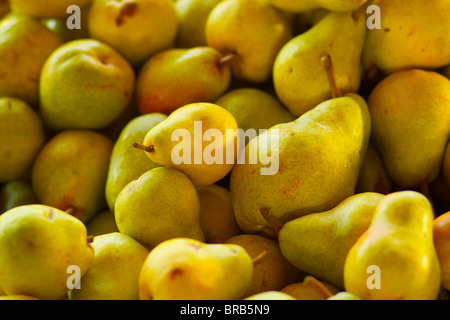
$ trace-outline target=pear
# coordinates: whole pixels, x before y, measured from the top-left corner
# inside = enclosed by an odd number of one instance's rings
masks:
[[[446,290],[450,290],[450,257],[449,253],[450,243],[450,211],[440,215],[434,219],[433,224],[433,240],[435,249],[438,257],[441,270],[441,281],[442,287]]]
[[[184,106],[171,113],[168,118],[149,130],[142,144],[136,142],[135,147],[143,149],[151,160],[159,164],[175,168],[186,174],[196,186],[205,186],[213,184],[226,176],[232,169],[237,158],[239,133],[236,121],[230,112],[220,106],[210,103],[192,103]]]
[[[433,241],[433,223],[434,215],[432,207],[427,198],[419,192],[406,190],[390,193],[376,207],[370,226],[351,248],[346,258],[344,269],[344,276],[345,290],[365,300],[432,300],[437,299],[441,283],[441,272],[439,262]]]
[[[161,243],[150,252],[142,268],[140,276],[140,300],[147,300],[234,300],[241,299],[249,286],[252,278],[253,266],[252,260],[245,250],[240,245],[226,244],[205,244],[197,240],[181,238],[175,238]]]
[[[39,201],[33,189],[32,190],[31,182],[25,179],[17,179],[5,183],[1,189],[0,194],[0,214],[5,212],[13,208],[23,205],[35,204],[39,204]]]
[[[172,47],[178,28],[178,20],[173,0],[133,0],[129,1],[107,0],[95,0],[89,13],[88,22],[89,34],[92,39],[95,39],[107,44],[114,48],[134,66],[139,66],[152,55],[158,52]]]
[[[91,264],[94,256],[94,251],[87,239],[86,228],[81,221],[66,213],[55,208],[43,205],[25,205],[10,210],[0,216],[0,286],[9,295],[30,295],[39,299],[46,300],[58,299],[69,291],[68,286],[70,273],[68,267],[77,266],[80,278],[84,275]]]
[[[6,296],[0,296],[0,300],[26,300],[24,301],[33,300],[40,300],[36,298],[28,295],[8,295]]]
[[[368,30],[362,58],[366,70],[376,67],[386,74],[391,74],[399,71],[416,68],[421,69],[436,69],[450,64],[450,51],[442,49],[450,47],[450,22],[447,14],[450,10],[450,2],[438,0],[408,2],[387,0],[377,0],[372,3],[379,7],[381,29],[374,29]]]
[[[372,143],[369,142],[367,150],[366,155],[362,164],[358,178],[357,184],[355,190],[356,193],[373,192],[384,194],[387,194],[391,192],[393,188],[391,179],[386,171],[384,164],[379,153],[375,148]]]
[[[107,210],[103,210],[98,213],[84,225],[86,225],[88,235],[93,236],[98,236],[115,232],[119,232],[115,219],[113,212]]]
[[[34,163],[32,173],[32,186],[41,203],[66,211],[84,222],[88,222],[96,213],[105,208],[106,204],[104,193],[113,142],[105,136],[94,131],[86,130],[66,130],[56,135],[44,145]]]
[[[231,76],[228,58],[213,48],[207,47],[196,47],[187,49],[179,48],[166,50],[152,56],[140,69],[136,86],[136,101],[139,109],[142,114],[158,112],[168,115],[177,109],[187,104],[199,102],[212,102],[224,94],[230,83]]]
[[[304,215],[329,210],[354,193],[359,171],[366,152],[370,131],[370,117],[367,105],[361,96],[351,93],[343,96],[335,91],[340,88],[332,86],[335,98],[325,101],[292,122],[274,126],[249,142],[232,171],[230,185],[235,216],[242,231],[248,233],[259,233],[272,228],[259,211],[263,208],[270,208],[272,216],[282,223],[286,222]],[[330,57],[326,57],[323,64],[332,68]],[[271,163],[268,169],[267,155],[271,155]],[[255,155],[256,161],[251,159],[250,155]]]
[[[149,249],[166,240],[178,237],[184,237],[204,241],[204,235],[199,222],[200,205],[196,190],[190,179],[181,172],[175,169],[166,167],[157,167],[145,173],[135,180],[126,185],[117,198],[114,213],[117,226],[120,232],[130,236]]]
[[[39,18],[61,18],[66,16],[68,7],[72,5],[75,5],[82,8],[89,4],[92,0],[35,0],[31,1],[25,0],[9,0],[10,2],[11,10],[14,12]]]
[[[344,280],[343,275],[345,259],[349,251],[358,239],[368,228],[371,222],[374,211],[378,204],[385,196],[377,193],[367,192],[351,196],[332,209],[324,212],[310,214],[293,220],[283,225],[277,236],[282,254],[294,265],[298,268],[341,289],[344,289]]]
[[[292,283],[288,285],[281,289],[281,292],[288,294],[292,296],[298,300],[326,300],[332,296],[339,291],[339,289],[328,283],[319,280],[313,276],[308,275],[300,282]]]
[[[221,186],[213,184],[208,186],[198,186],[196,188],[200,203],[200,224],[205,236],[205,242],[210,243],[223,243],[228,239],[242,233],[236,221],[233,210],[230,191]]]
[[[289,12],[306,12],[314,10],[314,9],[323,8],[327,10],[339,12],[344,12],[353,11],[361,7],[367,0],[307,0],[295,1],[297,0],[269,0],[269,3],[276,7]]]
[[[278,291],[289,284],[297,281],[301,281],[304,277],[305,273],[294,266],[283,256],[276,240],[257,235],[247,234],[243,234],[232,237],[224,242],[227,244],[233,244],[242,246],[254,261],[254,268],[252,282],[243,297],[247,297],[268,291]]]
[[[190,48],[200,46],[205,46],[207,45],[206,41],[205,28],[208,16],[215,6],[223,0],[178,0],[174,3],[179,23],[178,31],[175,43],[177,48]]]
[[[138,178],[143,174],[155,167],[160,166],[152,161],[143,153],[132,147],[133,143],[137,141],[143,141],[148,131],[153,127],[167,118],[164,114],[154,113],[152,114],[142,115],[135,117],[130,121],[126,125],[115,140],[113,149],[111,155],[106,184],[105,193],[108,207],[110,211],[114,211],[115,203],[117,197],[121,190],[130,182]]]
[[[297,300],[297,299],[290,295],[279,291],[272,290],[270,291],[262,292],[248,297],[243,300]]]
[[[371,137],[373,145],[379,151],[389,176],[395,184],[404,189],[413,188],[426,184],[434,180],[437,176],[441,167],[444,153],[450,134],[450,80],[436,72],[417,69],[412,69],[405,71],[401,71],[384,78],[371,92],[368,101],[372,122],[372,132]]]
[[[231,64],[233,76],[238,78],[257,83],[261,83],[269,80],[272,74],[272,65],[279,50],[293,35],[289,18],[280,10],[272,6],[265,1],[223,0],[212,9],[207,21],[205,31],[207,45],[218,50],[224,54],[234,54],[234,59]]]
[[[360,59],[366,32],[365,16],[360,13],[356,15],[351,12],[343,13],[330,12],[309,30],[294,37],[281,48],[273,65],[273,81],[277,96],[282,103],[288,108],[293,115],[298,117],[322,102],[331,98],[327,76],[321,66],[321,59],[325,52],[333,58],[337,86],[345,93],[358,91],[360,87],[362,69],[360,63]]]
[[[62,45],[62,41],[57,35],[50,31],[38,21],[30,17],[21,15],[9,14],[0,21],[0,70],[2,70],[0,76],[0,97],[14,97],[22,100],[33,107],[37,106],[39,101],[39,81],[42,68],[46,60],[58,47]]]
[[[14,98],[5,97],[0,99],[0,182],[6,182],[21,178],[26,176],[40,150],[46,141],[46,134],[43,124],[36,111],[24,101]]]
[[[53,52],[43,67],[40,80],[40,113],[45,124],[53,130],[58,131],[73,129],[101,129],[111,124],[124,111],[131,101],[134,89],[135,75],[133,70],[129,64],[119,53],[109,46],[96,40],[90,39],[80,39],[66,43]]]
[[[343,291],[341,291],[326,300],[362,300],[362,299],[351,293]]]
[[[72,289],[69,294],[70,300],[139,300],[139,279],[140,271],[149,253],[147,249],[132,238],[122,233],[115,232],[110,234],[100,235],[93,238],[92,246],[95,252],[93,261],[87,272],[81,279],[81,289]]]
[[[296,119],[278,100],[278,99],[268,92],[254,88],[241,88],[229,91],[223,95],[217,100],[214,103],[228,110],[234,117],[239,127],[245,131],[251,129],[256,130],[257,135],[262,130],[266,130],[275,125],[282,123],[292,122]]]

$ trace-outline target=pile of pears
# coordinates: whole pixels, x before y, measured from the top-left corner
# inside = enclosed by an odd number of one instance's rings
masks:
[[[448,300],[450,285],[450,29],[450,0],[407,1],[394,0],[0,0],[0,300]],[[226,132],[257,132],[242,140]],[[209,161],[197,161],[199,155],[210,154]]]

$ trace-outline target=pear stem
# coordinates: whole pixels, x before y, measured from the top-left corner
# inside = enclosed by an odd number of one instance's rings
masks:
[[[321,60],[322,67],[323,67],[327,74],[330,87],[332,96],[332,98],[336,98],[344,96],[343,95],[340,89],[337,85],[334,69],[331,57],[328,53],[328,55],[322,57]]]
[[[69,214],[73,216],[75,215],[76,211],[76,209],[74,207],[70,206],[68,207],[64,210],[64,211]]]
[[[220,68],[230,64],[235,60],[236,56],[235,54],[226,54],[228,55],[224,55],[217,63],[217,64],[219,67]]]
[[[269,226],[275,231],[277,238],[280,231],[283,227],[283,225],[277,218],[272,215],[271,210],[270,208],[261,208],[260,210],[261,214],[266,221],[267,221],[269,225]]]
[[[90,236],[87,236],[86,240],[88,244],[93,242],[94,240],[94,236],[92,235],[88,235]]]
[[[139,149],[143,150],[149,153],[151,153],[155,151],[154,147],[153,145],[149,146],[147,146],[137,143],[133,143],[133,147]]]
[[[253,259],[252,260],[254,266],[260,262],[260,261],[264,259],[267,254],[267,251],[264,251],[262,252],[257,256]]]
[[[327,299],[333,295],[328,288],[326,288],[324,284],[315,278],[311,276],[306,276],[304,280],[305,284],[306,284],[312,288],[314,288],[318,293],[323,295],[324,299]]]

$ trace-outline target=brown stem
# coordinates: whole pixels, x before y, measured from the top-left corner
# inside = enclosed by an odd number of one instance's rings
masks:
[[[327,299],[333,295],[327,287],[321,282],[315,278],[309,275],[304,278],[304,283],[311,287],[312,288],[317,292],[322,295],[324,299]]]
[[[266,220],[269,225],[275,232],[277,237],[278,237],[279,231],[283,228],[283,224],[275,217],[273,216],[270,208],[261,208],[260,210],[261,214],[265,220]]]
[[[267,251],[264,251],[259,254],[259,255],[252,259],[253,264],[254,266],[260,262],[260,261],[264,259],[267,254]]]
[[[143,150],[149,153],[151,153],[155,151],[154,147],[153,145],[149,146],[147,146],[137,143],[133,143],[133,147],[135,147],[135,148]]]
[[[235,60],[236,56],[235,54],[227,54],[222,57],[222,58],[218,60],[217,64],[219,68],[221,68],[227,65],[229,65]]]
[[[88,244],[93,242],[94,240],[94,236],[92,235],[88,235],[86,239]]]
[[[76,208],[75,208],[71,206],[67,207],[64,211],[69,214],[73,216],[74,216],[77,211]]]
[[[321,60],[322,67],[323,67],[327,74],[331,92],[332,96],[332,98],[336,98],[344,96],[343,95],[340,89],[337,85],[334,69],[331,57],[328,53],[328,55],[322,57]]]

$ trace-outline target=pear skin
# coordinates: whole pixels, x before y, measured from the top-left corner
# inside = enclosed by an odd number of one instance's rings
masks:
[[[223,243],[228,239],[242,233],[236,221],[233,210],[230,191],[221,186],[212,184],[208,186],[196,187],[200,203],[200,225],[204,233],[206,243]]]
[[[132,65],[139,68],[149,57],[158,52],[168,49],[172,47],[178,30],[178,20],[173,0],[143,0],[121,1],[99,0],[93,2],[89,12],[88,21],[89,36],[113,47]]]
[[[368,1],[366,0],[307,0],[298,1],[294,0],[269,0],[269,3],[276,7],[289,12],[308,12],[315,9],[322,8],[330,11],[341,12],[346,12],[356,10]]]
[[[69,291],[68,285],[70,276],[69,267],[78,266],[81,278],[90,266],[94,256],[94,251],[87,239],[86,228],[81,221],[66,213],[55,208],[43,205],[26,205],[9,210],[0,216],[0,263],[0,286],[9,295],[29,295],[44,300],[57,300]]]
[[[66,130],[55,135],[41,150],[34,163],[32,173],[32,186],[38,198],[42,204],[53,206],[61,210],[69,212],[76,217],[84,222],[88,222],[95,214],[106,207],[106,201],[104,193],[109,163],[113,145],[112,140],[97,132],[88,130]]]
[[[92,244],[95,254],[91,265],[81,280],[82,285],[80,289],[72,289],[69,294],[70,300],[139,300],[139,279],[140,271],[149,252],[147,249],[132,238],[122,233],[115,232],[94,237]]]
[[[209,14],[205,29],[207,45],[225,54],[231,54],[235,56],[231,64],[232,73],[234,77],[256,83],[262,83],[268,81],[272,75],[272,65],[279,50],[293,35],[289,18],[280,10],[263,1],[223,0],[215,6]]]
[[[0,214],[5,212],[13,208],[23,205],[35,204],[39,204],[39,201],[33,189],[29,180],[21,179],[10,181],[4,184],[0,192]]]
[[[136,144],[136,147],[144,149],[148,157],[156,163],[178,169],[187,175],[196,186],[206,186],[216,183],[230,172],[236,162],[238,151],[238,142],[237,134],[238,126],[232,114],[224,108],[211,103],[194,103],[183,106],[172,113],[167,119],[150,129],[145,138],[142,145]]]
[[[419,192],[406,190],[391,193],[381,200],[374,212],[371,224],[349,251],[345,261],[344,272],[345,290],[365,300],[437,300],[441,285],[441,269],[433,241],[433,223],[434,215],[432,206],[426,197]]]
[[[22,178],[29,175],[28,173],[41,149],[46,142],[46,134],[44,126],[36,111],[29,105],[23,101],[18,99],[5,97],[0,99],[0,182],[6,182]]]
[[[438,257],[441,268],[441,273],[442,285],[445,290],[450,290],[450,255],[448,254],[450,246],[450,211],[435,218],[433,222],[433,230],[434,244]]]
[[[151,251],[143,265],[140,276],[140,300],[147,300],[234,300],[241,299],[249,286],[252,278],[253,266],[252,260],[245,250],[240,245],[226,244],[207,244],[191,239],[177,238],[163,242]]]
[[[168,115],[177,109],[185,105],[198,102],[212,102],[224,94],[230,84],[231,74],[229,64],[220,60],[225,57],[218,51],[213,48],[205,46],[185,49],[183,48],[178,48],[166,50],[152,56],[142,67],[139,72],[136,87],[136,99],[139,110],[143,114],[158,112]]]
[[[450,80],[436,72],[416,69],[398,72],[385,78],[373,89],[368,99],[368,104],[371,116],[372,124],[371,140],[374,146],[379,152],[389,176],[395,184],[404,189],[419,187],[423,184],[433,181],[437,176],[441,168],[443,157],[450,135]]]
[[[242,300],[297,300],[297,299],[290,295],[279,291],[272,290],[270,291],[262,292],[248,297]]]
[[[126,185],[117,198],[114,212],[117,226],[120,232],[130,236],[149,249],[166,240],[178,237],[192,238],[204,242],[204,235],[199,223],[200,205],[196,189],[188,177],[178,170],[167,167],[157,167],[145,173],[135,180]]]
[[[87,229],[88,236],[97,236],[101,235],[115,232],[119,232],[118,227],[117,227],[114,214],[108,210],[103,210],[97,214],[85,224]]]
[[[310,214],[293,220],[284,225],[277,235],[282,254],[294,265],[305,272],[328,282],[341,289],[344,289],[344,265],[347,254],[358,239],[368,228],[371,222],[374,211],[379,202],[385,197],[381,194],[368,192],[354,195],[346,199],[337,206],[328,211]]]
[[[362,67],[359,63],[366,33],[365,17],[362,13],[356,16],[351,12],[343,13],[330,12],[309,30],[290,39],[280,50],[273,65],[273,81],[278,99],[288,108],[293,115],[298,117],[322,102],[331,98],[327,76],[321,65],[321,59],[325,52],[330,55],[333,60],[337,85],[343,93],[356,92],[360,89]]]
[[[334,286],[330,284],[317,279],[314,276],[308,275],[300,282],[292,283],[288,285],[281,289],[281,292],[288,294],[294,297],[298,300],[327,300],[340,290]]]
[[[10,5],[12,11],[19,14],[32,16],[38,18],[62,18],[66,16],[68,7],[72,5],[75,5],[82,8],[89,4],[90,0],[36,0],[32,1],[24,0],[10,0]]]
[[[24,101],[34,108],[38,106],[39,100],[39,82],[42,68],[47,58],[59,47],[63,44],[62,40],[54,33],[49,30],[37,20],[28,16],[13,14],[9,14],[0,21],[0,67],[1,71],[0,82],[0,97],[14,97]]]
[[[135,117],[127,123],[114,143],[109,166],[107,179],[106,183],[105,194],[109,210],[114,211],[115,202],[120,191],[130,182],[138,178],[146,172],[160,165],[153,162],[142,152],[132,147],[133,143],[137,141],[143,141],[148,131],[156,125],[167,118],[164,114],[155,113],[153,114],[142,115]]]

